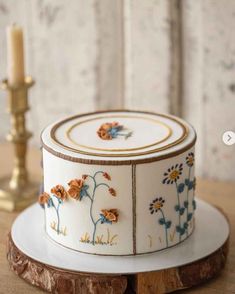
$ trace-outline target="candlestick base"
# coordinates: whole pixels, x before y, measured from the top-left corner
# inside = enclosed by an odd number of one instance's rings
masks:
[[[13,211],[22,210],[31,204],[37,201],[37,197],[39,193],[39,189],[40,185],[39,182],[37,182],[29,181],[25,187],[17,189],[12,189],[9,185],[11,177],[9,176],[10,177],[1,178],[0,181],[0,209],[3,210],[11,212]]]

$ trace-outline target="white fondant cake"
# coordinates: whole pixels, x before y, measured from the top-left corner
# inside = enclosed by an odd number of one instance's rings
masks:
[[[45,209],[46,232],[54,240],[60,244],[72,249],[87,253],[107,255],[132,255],[158,251],[176,245],[190,236],[194,228],[194,212],[196,205],[194,198],[195,183],[194,172],[194,148],[196,137],[194,129],[184,121],[172,116],[146,112],[130,111],[109,111],[92,113],[71,117],[47,127],[42,134],[44,181],[44,193],[39,196],[39,202]]]

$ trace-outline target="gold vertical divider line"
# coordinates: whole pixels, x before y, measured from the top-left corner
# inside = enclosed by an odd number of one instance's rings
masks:
[[[134,163],[132,166],[132,217],[133,235],[133,253],[135,256],[136,252],[136,166]]]

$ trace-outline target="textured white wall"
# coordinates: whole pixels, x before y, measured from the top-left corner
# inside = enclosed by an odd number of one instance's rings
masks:
[[[90,111],[95,109],[96,86],[97,38],[95,4],[93,0],[81,1],[70,1],[69,5],[62,0],[54,1],[45,1],[41,0],[35,1],[24,0],[20,1],[10,0],[5,1],[0,1],[0,44],[3,44],[0,49],[0,76],[5,78],[6,68],[6,43],[5,28],[9,23],[16,22],[24,26],[25,34],[26,63],[27,73],[32,75],[36,80],[36,84],[30,92],[30,105],[33,107],[28,116],[29,128],[35,133],[33,142],[38,144],[40,132],[44,126],[53,121],[62,117],[79,112]],[[8,122],[6,115],[4,113],[5,95],[1,91],[0,95],[1,139],[7,130]]]
[[[32,109],[28,116],[29,127],[34,133],[33,144],[39,145],[39,133],[44,126],[55,120],[71,114],[101,109],[119,108],[123,107],[173,113],[182,116],[194,125],[198,133],[197,156],[197,173],[207,177],[235,180],[235,146],[225,146],[220,139],[225,130],[235,130],[235,36],[233,32],[235,27],[235,1],[231,0],[149,0],[145,1],[135,0],[86,0],[55,1],[45,0],[0,0],[0,73],[0,77],[5,77],[6,69],[6,46],[5,27],[13,21],[23,25],[25,31],[26,63],[27,72],[35,78],[37,83],[30,92],[30,102]],[[5,93],[0,91],[0,140],[4,140],[4,136],[9,126],[8,116],[4,112],[6,100]]]
[[[197,1],[185,0],[182,6],[182,11],[183,61],[183,101],[182,106],[183,112],[183,116],[195,126],[198,134],[197,154],[198,156],[198,170],[202,176],[227,180],[235,180],[235,146],[226,146],[222,141],[222,135],[225,130],[235,130],[235,36],[233,32],[235,27],[235,2],[232,0],[225,1],[213,0]]]
[[[126,75],[126,91],[127,95],[125,101],[125,106],[128,108],[154,110],[160,112],[167,112],[169,108],[171,56],[170,48],[171,44],[170,36],[169,7],[168,1],[143,1],[127,0],[125,4],[126,17],[125,22],[125,44],[128,49],[126,53],[126,64],[128,68],[128,72]]]

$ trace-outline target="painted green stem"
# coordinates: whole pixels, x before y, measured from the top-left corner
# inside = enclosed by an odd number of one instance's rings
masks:
[[[193,187],[193,200],[195,200],[195,187]],[[195,177],[194,176],[193,181],[195,181]]]
[[[61,233],[60,232],[60,221],[59,212],[59,208],[60,204],[58,204],[58,206],[56,210],[57,214],[58,223],[57,224],[57,234]]]
[[[110,186],[108,184],[104,183],[101,183],[97,185],[96,188],[96,189],[101,186],[106,186],[109,190]]]
[[[177,194],[178,205],[179,209],[178,214],[179,227],[181,228],[181,222],[180,207],[181,209],[180,203],[180,199],[178,190],[178,186],[177,182],[175,182]],[[179,241],[181,241],[181,234],[179,231]]]
[[[96,231],[96,224],[93,217],[93,212],[92,212],[94,200],[95,193],[97,184],[96,185],[96,181],[94,177],[90,176],[93,179],[94,185],[92,196],[89,197],[90,201],[91,199],[90,211],[90,215],[92,222],[94,226],[94,232]],[[94,244],[94,240],[92,240],[93,246]],[[94,233],[93,234],[94,237]]]
[[[132,132],[130,132],[126,134],[124,133],[118,133],[117,136],[124,136],[126,140],[128,138],[132,135]]]
[[[93,223],[94,225],[95,223],[95,222],[93,218],[92,210],[93,206],[93,202],[94,202],[92,198],[90,196],[91,201],[90,210],[90,216]]]
[[[91,197],[88,193],[88,198],[89,198],[91,202],[90,209],[90,217],[94,226],[92,242],[93,245],[95,245],[95,237],[97,225],[100,220],[101,220],[100,218],[96,221],[94,220],[93,213],[93,207],[95,195],[97,188],[101,186],[106,186],[109,190],[110,186],[108,184],[104,183],[97,184],[96,179],[95,177],[99,174],[103,174],[103,172],[102,171],[98,171],[93,175],[95,176],[88,175],[88,177],[92,179],[94,184],[93,191]]]
[[[94,178],[99,174],[103,174],[103,171],[98,171],[94,174],[93,178]],[[92,177],[92,176],[91,175],[91,177]]]
[[[188,222],[188,211],[189,197],[189,186],[191,174],[191,167],[189,167],[188,181],[187,192],[187,206],[186,210],[187,214],[186,212],[186,219],[187,217],[186,221]],[[186,233],[188,237],[188,228],[187,226]]]
[[[52,200],[52,204],[56,212],[57,218],[57,233],[59,236],[60,230],[60,223],[59,210],[60,205],[59,201],[58,204],[57,209],[54,203],[53,198]]]
[[[163,212],[161,208],[159,209],[162,215],[162,217],[164,220],[165,234],[166,243],[166,247],[168,247],[168,234],[166,224],[166,220]]]
[[[92,240],[92,244],[95,245],[95,237],[97,225],[100,220],[101,222],[101,218],[100,218],[94,223],[94,227]]]

